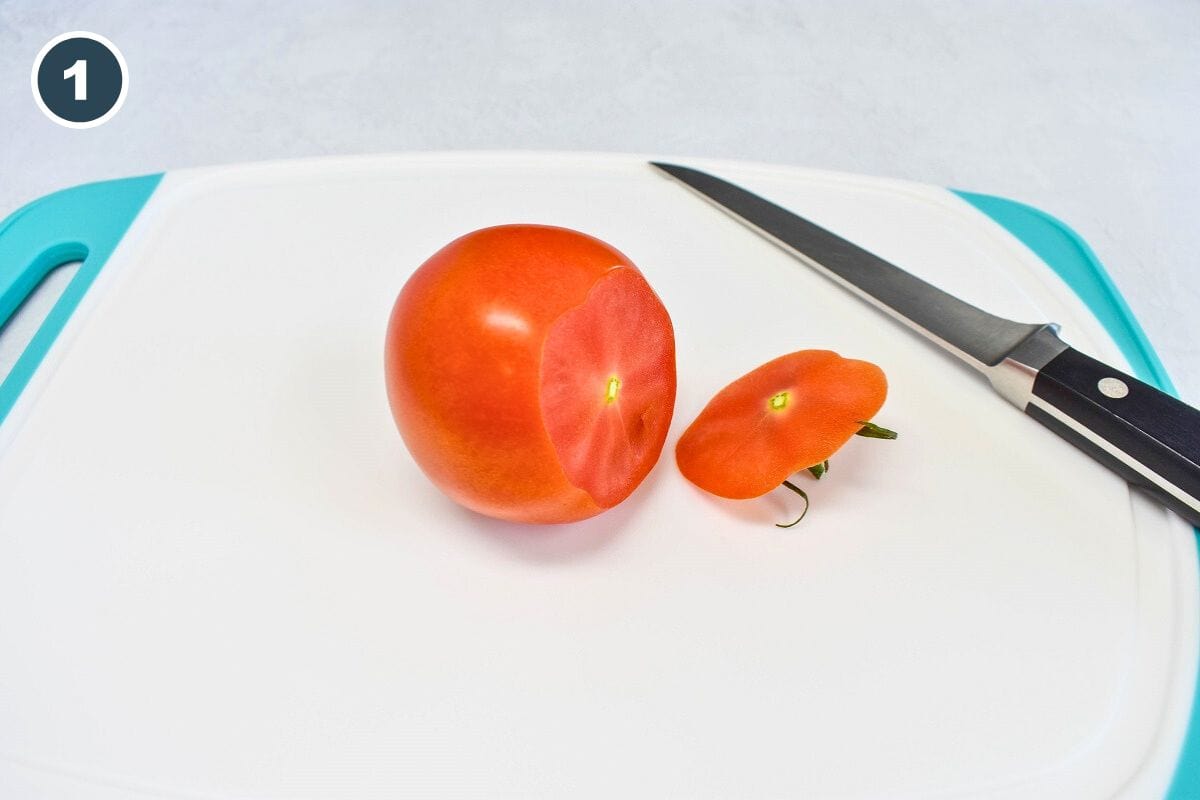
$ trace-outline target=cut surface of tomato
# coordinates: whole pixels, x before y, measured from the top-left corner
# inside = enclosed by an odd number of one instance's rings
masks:
[[[676,447],[676,461],[683,475],[702,489],[722,497],[738,499],[756,498],[775,488],[794,473],[824,462],[879,411],[887,395],[887,381],[881,368],[868,362],[844,358],[829,350],[804,350],[776,358],[729,384],[713,398],[683,434]]]
[[[671,418],[675,393],[674,344],[670,318],[644,279],[634,270],[618,266],[597,281],[583,304],[566,312],[551,326],[542,352],[541,407],[547,430],[568,480],[588,493],[601,507],[610,507],[624,498],[649,472],[664,444]]]

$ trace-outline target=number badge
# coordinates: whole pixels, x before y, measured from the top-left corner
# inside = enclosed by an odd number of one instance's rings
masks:
[[[121,108],[128,90],[128,79],[126,63],[118,48],[105,37],[90,32],[76,31],[57,36],[43,47],[34,62],[31,77],[31,86],[35,101],[46,116],[58,124],[72,129],[85,129],[100,125],[112,118]]]

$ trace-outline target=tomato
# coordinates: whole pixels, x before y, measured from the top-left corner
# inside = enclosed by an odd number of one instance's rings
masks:
[[[452,499],[485,515],[519,522],[556,523],[588,518],[623,501],[643,480],[660,455],[673,413],[676,390],[674,331],[668,313],[637,267],[616,249],[588,235],[563,228],[534,225],[506,225],[474,231],[446,245],[417,269],[400,292],[388,325],[385,353],[386,384],[392,412],[407,448],[427,476]]]
[[[710,401],[676,444],[676,461],[683,475],[702,489],[722,497],[737,499],[757,498],[782,484],[793,474],[812,467],[819,478],[823,463],[880,410],[887,393],[886,377],[880,368],[869,362],[847,359],[827,350],[802,350],[772,360],[726,386]],[[871,425],[866,433],[882,438],[895,438],[891,432]]]

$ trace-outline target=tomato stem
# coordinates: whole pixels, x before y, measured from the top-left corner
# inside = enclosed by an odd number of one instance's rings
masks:
[[[871,438],[894,440],[898,438],[898,434],[894,431],[882,427],[870,422],[861,422],[862,428],[855,435]]]
[[[803,511],[799,518],[792,522],[787,524],[776,523],[776,527],[783,528],[789,528],[799,523],[807,513],[810,505],[808,496],[804,490],[787,480],[783,480],[782,485],[799,494],[805,500],[805,506]]]

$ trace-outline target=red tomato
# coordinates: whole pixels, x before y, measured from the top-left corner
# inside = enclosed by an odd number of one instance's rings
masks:
[[[829,350],[805,350],[786,355],[764,364],[725,387],[706,406],[676,444],[676,461],[683,475],[705,491],[734,500],[758,497],[781,485],[791,475],[824,462],[879,411],[887,395],[887,381],[881,369],[870,362],[846,359]]]
[[[385,361],[387,388],[393,415],[409,451],[428,477],[452,499],[485,515],[522,522],[555,523],[588,518],[624,500],[644,478],[659,457],[672,418],[676,389],[674,334],[667,311],[634,264],[612,247],[592,237],[568,229],[533,225],[505,225],[468,233],[439,250],[410,277],[395,303],[387,334]]]

